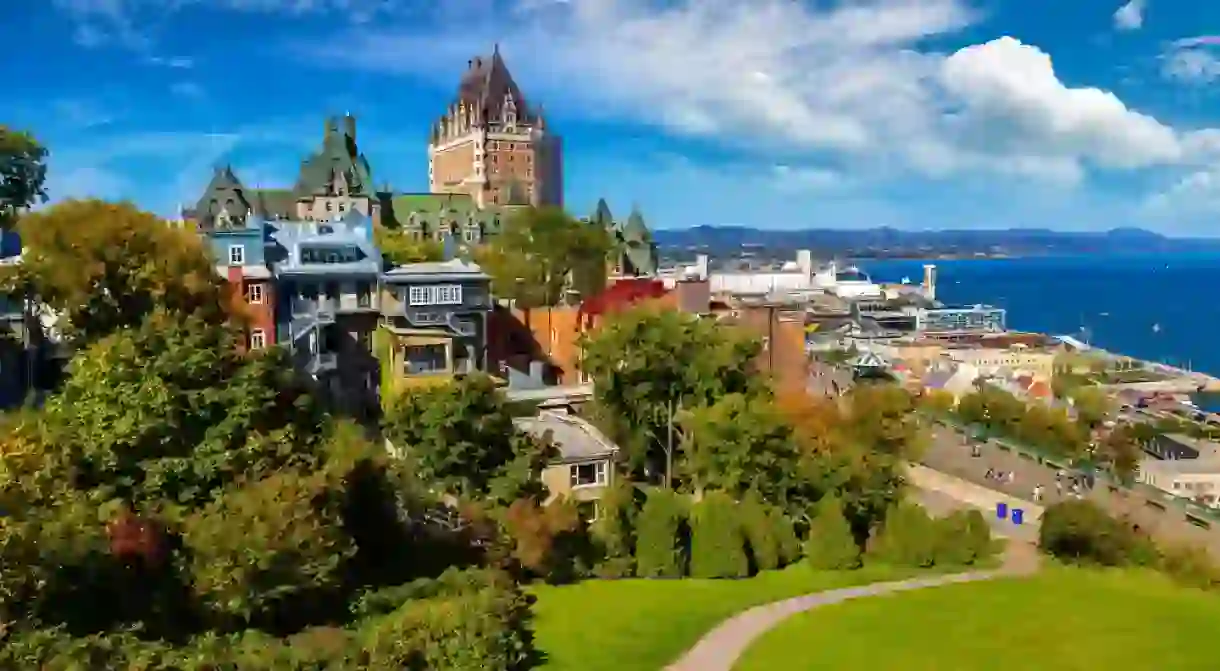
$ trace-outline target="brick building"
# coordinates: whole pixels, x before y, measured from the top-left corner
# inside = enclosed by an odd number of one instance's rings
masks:
[[[468,194],[479,208],[518,205],[563,205],[563,164],[561,138],[549,130],[541,106],[531,106],[511,75],[497,47],[490,56],[479,56],[470,60],[455,97],[447,110],[433,125],[428,148],[430,191],[434,193]]]

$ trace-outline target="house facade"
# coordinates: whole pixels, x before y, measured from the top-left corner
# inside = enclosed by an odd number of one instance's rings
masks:
[[[407,264],[382,273],[380,295],[381,305],[377,347],[381,365],[380,387],[383,394],[408,386],[487,369],[488,316],[492,305],[489,276],[476,264],[456,259],[443,262]]]

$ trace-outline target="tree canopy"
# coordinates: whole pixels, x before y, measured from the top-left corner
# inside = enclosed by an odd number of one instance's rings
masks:
[[[30,134],[13,130],[0,124],[0,230],[10,229],[16,222],[18,214],[23,210],[46,200],[45,184],[47,151]]]
[[[465,497],[491,497],[507,502],[529,493],[540,494],[538,476],[554,452],[550,445],[517,429],[502,397],[491,378],[485,375],[470,375],[452,383],[414,389],[398,396],[387,410],[383,422],[386,436],[413,466],[420,479],[446,492]]]
[[[419,240],[411,238],[406,231],[399,229],[392,229],[378,224],[374,229],[375,242],[387,262],[394,266],[408,264],[443,260],[444,253],[443,244],[432,240]]]
[[[664,474],[671,422],[680,410],[711,404],[721,397],[736,393],[751,395],[767,392],[764,379],[754,374],[753,361],[762,346],[757,341],[744,339],[712,322],[674,311],[655,311],[643,305],[617,316],[582,341],[581,369],[593,378],[596,401],[603,409],[610,433],[625,451],[629,468],[635,475]]]
[[[19,227],[26,250],[22,265],[11,267],[8,282],[24,283],[50,308],[61,316],[57,325],[69,341],[79,348],[126,327],[136,327],[156,309],[198,316],[216,324],[229,318],[229,299],[199,236],[189,231],[171,227],[150,213],[143,212],[131,205],[92,201],[67,201],[23,217]]]
[[[577,220],[557,207],[524,208],[510,216],[499,233],[477,253],[476,259],[491,277],[493,291],[497,296],[513,300],[523,308],[535,308],[560,304],[569,288],[585,298],[595,295],[604,288],[610,243],[608,232],[600,227]]]

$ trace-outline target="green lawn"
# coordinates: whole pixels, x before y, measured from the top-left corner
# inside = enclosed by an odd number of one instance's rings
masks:
[[[1220,667],[1220,640],[1215,635],[1215,623],[1220,621],[1220,595],[1173,586],[1163,577],[1147,573],[1086,571],[1081,569],[1049,568],[1034,577],[948,586],[887,597],[870,598],[829,606],[795,616],[755,642],[735,667],[735,671],[799,671],[807,669],[855,669],[917,671],[1094,671],[1100,669],[1133,669],[1164,671],[1213,671]]]
[[[548,657],[543,668],[549,671],[658,671],[678,657],[722,621],[752,606],[813,592],[908,577],[913,573],[869,568],[848,572],[816,572],[799,564],[780,571],[768,572],[747,580],[592,580],[568,586],[535,586],[536,644]]]

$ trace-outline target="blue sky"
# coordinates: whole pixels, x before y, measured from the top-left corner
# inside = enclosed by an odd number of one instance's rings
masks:
[[[409,192],[425,190],[427,126],[449,100],[467,60],[497,43],[530,102],[546,104],[551,125],[565,135],[568,208],[584,215],[603,194],[620,213],[637,203],[655,228],[731,223],[770,228],[832,227],[983,228],[1026,226],[1074,230],[1137,226],[1177,235],[1216,235],[1220,186],[1220,37],[1220,3],[1179,0],[872,0],[118,0],[18,0],[0,3],[0,36],[9,50],[0,67],[6,86],[0,122],[33,131],[52,151],[49,185],[53,199],[80,196],[127,198],[163,215],[196,198],[216,163],[231,163],[246,184],[290,184],[300,160],[320,138],[325,115],[350,111],[360,119],[360,141],[378,181]]]

